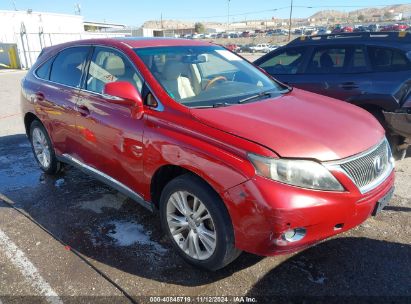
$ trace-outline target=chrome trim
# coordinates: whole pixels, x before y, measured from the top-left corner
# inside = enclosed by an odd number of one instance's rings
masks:
[[[122,193],[128,197],[132,199],[144,207],[153,212],[153,206],[151,202],[145,201],[143,197],[125,185],[108,175],[88,165],[84,164],[84,163],[68,154],[63,154],[62,156],[57,158],[61,161],[69,164],[82,170],[104,183],[108,185]]]
[[[395,168],[395,162],[392,156],[391,149],[387,139],[384,137],[378,144],[369,149],[365,151],[350,157],[335,161],[325,162],[323,164],[328,170],[333,171],[337,171],[342,173],[349,178],[362,194],[364,194],[374,189],[383,183],[389,176]],[[359,187],[353,179],[341,166],[341,165],[358,159],[366,156],[372,153],[380,147],[383,142],[386,142],[389,151],[387,167],[383,174],[382,174],[368,185],[361,187]]]

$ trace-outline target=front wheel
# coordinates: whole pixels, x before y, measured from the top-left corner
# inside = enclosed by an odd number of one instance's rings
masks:
[[[170,239],[173,246],[182,258],[192,265],[209,270],[217,270],[226,266],[239,256],[241,252],[234,247],[234,233],[230,218],[226,209],[220,197],[215,193],[211,187],[199,178],[191,174],[185,174],[173,180],[167,184],[162,193],[160,200],[160,213],[161,223],[164,231]]]

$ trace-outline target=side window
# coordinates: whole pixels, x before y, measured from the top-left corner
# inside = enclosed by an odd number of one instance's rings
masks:
[[[356,73],[367,72],[368,70],[364,48],[360,47],[356,47],[353,51],[352,63],[349,72],[352,73]]]
[[[288,49],[276,54],[260,65],[260,67],[267,71],[270,74],[296,74],[302,63],[306,52],[306,48],[300,47],[302,48],[294,48]]]
[[[74,87],[79,87],[82,74],[82,70],[87,57],[89,51],[89,47],[73,47],[64,50],[59,53],[52,64],[50,76],[50,80],[54,82]]]
[[[313,73],[317,74],[326,73],[343,73],[345,69],[346,61],[345,63],[346,57],[346,53],[347,51],[345,47],[320,47],[315,49],[312,57],[310,61],[308,66],[307,73]]]
[[[111,82],[121,81],[125,81],[129,82],[135,86],[140,93],[143,85],[142,80],[137,73],[135,69],[127,59],[120,53],[114,50],[102,47],[96,47],[91,60],[86,83],[86,89],[93,92],[99,93],[103,93],[104,85]]]
[[[372,67],[374,71],[381,72],[387,72],[400,71],[404,70],[411,69],[410,62],[402,51],[387,48],[379,47],[369,47],[368,50]]]
[[[35,73],[37,76],[38,77],[45,80],[49,80],[51,67],[53,62],[54,57],[49,59],[40,66],[35,72]]]

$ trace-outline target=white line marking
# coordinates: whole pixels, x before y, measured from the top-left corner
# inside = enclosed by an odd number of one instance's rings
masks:
[[[9,238],[1,229],[0,231],[0,250],[4,251],[5,254],[8,258],[20,271],[23,275],[40,294],[46,297],[46,299],[49,303],[56,304],[62,304],[63,302],[56,293],[51,287],[42,277],[35,266],[31,263],[25,255]]]

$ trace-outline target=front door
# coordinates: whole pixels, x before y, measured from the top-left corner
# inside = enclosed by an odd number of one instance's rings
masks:
[[[142,79],[134,66],[126,56],[116,49],[104,47],[95,47],[92,56],[83,90],[81,90],[77,105],[79,113],[76,123],[78,131],[82,138],[77,151],[79,160],[103,173],[138,193],[141,188],[143,147],[144,118],[137,119],[132,116],[132,107],[111,102],[103,93],[104,85],[109,82],[122,81],[127,81],[134,85],[141,94]]]

